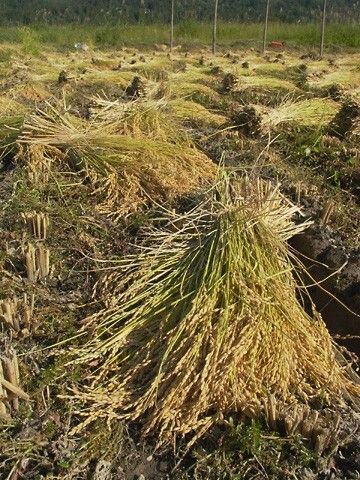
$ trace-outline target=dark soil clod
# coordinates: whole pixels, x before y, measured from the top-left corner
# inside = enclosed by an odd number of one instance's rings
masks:
[[[146,86],[144,81],[139,76],[135,76],[133,79],[132,83],[127,87],[125,92],[127,96],[134,98],[137,98],[146,96]]]
[[[344,93],[342,86],[338,84],[333,84],[328,88],[327,92],[328,96],[332,98],[333,100],[338,101],[343,97]]]
[[[340,110],[336,115],[331,123],[329,127],[329,133],[343,140],[351,131],[354,125],[356,119],[360,118],[360,104],[352,99],[347,99],[343,104]]]
[[[252,106],[246,106],[240,110],[234,112],[231,117],[231,122],[239,131],[243,132],[246,136],[253,137],[258,136],[261,132],[262,121],[260,113]]]
[[[62,85],[68,82],[69,80],[68,74],[67,74],[66,70],[62,70],[59,74],[58,79],[58,84],[61,85]]]
[[[239,82],[239,80],[237,76],[231,73],[228,73],[224,76],[223,81],[223,90],[226,92],[230,92],[235,89]]]

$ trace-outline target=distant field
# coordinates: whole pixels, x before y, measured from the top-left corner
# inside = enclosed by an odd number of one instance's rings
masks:
[[[168,43],[169,29],[167,25],[151,24],[153,25],[125,25],[109,26],[69,25],[58,26],[40,25],[29,27],[0,27],[0,43],[7,43],[22,42],[28,44],[51,44],[60,49],[68,47],[76,42],[85,41],[94,46],[99,47],[144,46],[156,43]],[[316,47],[319,41],[320,27],[316,24],[296,24],[270,23],[269,28],[269,40],[274,39],[285,41],[290,47]],[[263,26],[259,23],[219,23],[218,43],[224,46],[235,45],[260,46]],[[181,45],[192,46],[205,45],[211,43],[212,27],[210,23],[184,22],[177,25],[175,31],[176,42]],[[332,49],[341,48],[360,48],[360,25],[331,24],[327,26],[326,43],[327,47]]]

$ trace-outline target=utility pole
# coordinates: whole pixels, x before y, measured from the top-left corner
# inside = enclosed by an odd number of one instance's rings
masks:
[[[171,53],[173,49],[174,39],[174,22],[175,4],[175,0],[171,0],[171,24],[170,43],[170,51]]]
[[[324,52],[325,34],[326,20],[327,0],[324,0],[323,3],[322,23],[321,37],[320,52],[320,56],[322,59]]]
[[[218,0],[215,0],[214,18],[213,23],[213,37],[212,52],[214,56],[216,52],[217,38],[217,28],[218,10]]]
[[[270,0],[266,0],[266,9],[265,20],[263,36],[263,40],[262,53],[264,54],[266,50],[267,39],[268,29],[269,12],[270,8]]]

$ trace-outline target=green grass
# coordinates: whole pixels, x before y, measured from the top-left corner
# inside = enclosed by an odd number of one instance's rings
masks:
[[[154,24],[148,25],[139,24],[135,25],[100,26],[82,25],[65,25],[58,26],[40,25],[35,25],[30,28],[16,27],[0,27],[0,43],[20,43],[24,41],[24,37],[30,37],[35,44],[34,39],[44,45],[54,45],[61,49],[72,47],[74,43],[81,41],[87,42],[91,45],[99,47],[112,47],[150,45],[157,43],[167,43],[169,39],[169,26],[162,24]],[[290,46],[303,47],[316,47],[319,42],[319,25],[311,23],[307,24],[270,23],[269,28],[269,40],[274,39],[285,41]],[[240,43],[257,47],[261,45],[262,29],[262,23],[220,23],[218,39],[220,45],[227,46]],[[176,25],[175,33],[176,43],[189,46],[211,44],[212,28],[211,23],[203,23],[187,21]],[[327,28],[326,44],[330,47],[337,46],[341,47],[356,48],[360,47],[360,25],[330,24]]]
[[[192,452],[193,464],[184,472],[179,472],[176,478],[180,480],[245,480],[265,478],[269,480],[289,478],[295,479],[302,478],[304,468],[314,468],[316,464],[316,454],[307,447],[309,447],[298,434],[291,437],[281,437],[276,433],[269,431],[259,422],[253,420],[247,424],[230,418],[223,432],[213,431],[211,435],[217,439],[216,448],[212,447],[211,442],[201,441]]]

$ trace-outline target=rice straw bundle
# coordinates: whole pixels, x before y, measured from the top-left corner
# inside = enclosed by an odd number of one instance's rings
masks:
[[[155,201],[170,201],[178,196],[192,191],[215,177],[215,167],[209,159],[191,145],[172,143],[151,138],[144,135],[120,135],[114,132],[116,125],[109,123],[88,123],[67,114],[61,114],[52,108],[49,113],[40,111],[25,124],[19,143],[29,145],[38,145],[48,147],[55,147],[66,153],[68,160],[75,169],[85,171],[100,196],[101,200],[98,210],[116,219],[137,210],[140,206]]]
[[[351,68],[345,67],[331,72],[326,74],[320,78],[313,79],[310,83],[311,86],[324,87],[329,86],[335,83],[338,84],[342,84],[345,88],[358,87],[360,80],[360,72]]]
[[[220,114],[214,113],[203,106],[195,102],[190,100],[181,99],[169,100],[169,106],[176,117],[181,120],[200,125],[218,128],[226,124],[226,117]]]
[[[182,143],[191,146],[190,140],[178,123],[175,118],[171,117],[168,105],[165,100],[139,99],[131,102],[119,101],[109,101],[108,99],[97,96],[92,98],[92,113],[96,119],[106,125],[108,131],[123,135],[129,135],[135,137],[145,137],[171,143]]]
[[[215,105],[220,103],[221,99],[220,95],[213,89],[207,85],[200,83],[194,83],[177,81],[175,82],[169,82],[168,86],[169,88],[169,96],[174,99],[179,98],[184,98],[192,100],[204,106],[209,105]]]
[[[263,90],[267,92],[282,91],[280,92],[289,93],[298,91],[298,89],[291,81],[271,76],[263,76],[251,74],[244,75],[244,72],[237,71],[236,73],[240,74],[240,80],[237,89],[240,93],[241,92],[251,89]]]
[[[238,180],[226,175],[193,211],[184,215],[168,214],[168,227],[150,232],[150,240],[135,254],[120,261],[115,272],[107,276],[94,293],[98,299],[101,292],[106,306],[86,321],[86,328],[92,329],[92,338],[83,349],[74,351],[77,363],[96,366],[87,389],[73,393],[83,404],[79,413],[86,419],[79,429],[99,418],[141,419],[144,423],[144,433],[159,433],[159,443],[171,440],[174,436],[190,434],[191,442],[228,414],[240,412],[252,417],[259,415],[267,398],[272,395],[280,402],[290,405],[309,404],[318,397],[325,398],[333,405],[341,403],[347,394],[359,395],[360,389],[353,384],[335,358],[334,345],[319,314],[307,315],[297,296],[297,288],[286,240],[303,229],[307,224],[295,225],[292,219],[298,209],[283,198],[278,189],[265,182]]]
[[[232,122],[234,124],[246,133],[249,132],[263,135],[268,134],[270,130],[279,131],[289,128],[311,126],[323,127],[330,122],[338,111],[338,104],[334,101],[330,99],[310,99],[294,101],[290,100],[285,97],[284,102],[279,106],[275,108],[271,108],[257,105],[248,105],[233,113]]]
[[[186,64],[183,69],[171,75],[170,80],[176,84],[180,84],[185,82],[187,83],[207,85],[212,81],[211,77],[209,73],[193,65]]]
[[[286,123],[292,123],[300,125],[315,126],[319,125],[319,126],[328,124],[333,117],[338,111],[338,106],[336,102],[330,99],[318,99],[313,99],[302,100],[295,102],[291,101],[287,101],[277,108],[270,110],[263,120],[265,125],[267,124],[272,127],[274,127]]]
[[[23,123],[26,112],[25,107],[19,103],[9,98],[4,97],[0,99],[0,159],[14,150],[15,143],[20,131],[20,128]]]

